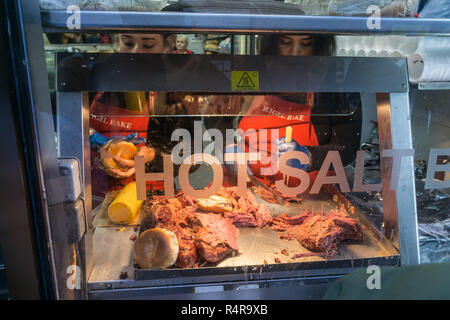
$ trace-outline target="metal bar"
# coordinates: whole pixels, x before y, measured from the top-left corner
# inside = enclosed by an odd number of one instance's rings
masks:
[[[406,92],[408,83],[406,58],[331,57],[315,56],[300,57],[292,56],[256,56],[202,55],[125,54],[125,53],[104,54],[57,53],[57,81],[56,86],[58,91],[156,91],[189,92],[231,92],[231,71],[237,70],[254,71],[259,72],[259,92],[296,92],[300,91],[318,92]],[[253,94],[256,92],[247,90]]]
[[[227,283],[231,281],[250,281],[284,279],[289,279],[313,277],[328,277],[332,275],[336,275],[349,273],[359,268],[365,268],[370,265],[389,266],[398,266],[400,262],[400,255],[392,256],[380,256],[371,258],[340,260],[316,261],[270,265],[242,266],[216,268],[212,267],[204,269],[164,270],[152,270],[153,276],[150,280],[140,279],[140,275],[134,275],[138,279],[133,279],[97,281],[89,280],[89,293],[96,290],[129,288],[148,288],[160,286],[185,286],[198,284],[217,283]]]
[[[386,238],[390,240],[399,249],[398,232],[397,200],[395,191],[390,190],[393,161],[391,157],[382,157],[380,161],[380,166],[382,186],[383,207],[384,217],[384,231]],[[381,156],[385,149],[393,149],[392,140],[392,130],[391,109],[389,97],[389,94],[376,94],[377,108],[378,127],[379,141],[379,145]]]
[[[282,299],[286,300],[293,299],[321,299],[330,283],[345,275],[344,271],[342,274],[337,274],[315,277],[307,277],[301,278],[254,281],[234,281],[225,283],[221,281],[215,283],[166,286],[144,287],[132,287],[117,289],[108,289],[89,291],[89,299],[146,299],[191,300],[206,299],[210,300],[251,299]]]
[[[1,30],[8,30],[12,56],[10,62],[15,76],[15,97],[17,104],[15,111],[20,123],[15,130],[20,131],[20,140],[23,144],[23,162],[24,171],[21,182],[29,192],[30,214],[32,218],[31,225],[21,231],[26,233],[25,237],[32,236],[34,241],[30,246],[37,246],[37,252],[33,258],[40,259],[37,263],[40,270],[39,279],[29,279],[33,272],[25,273],[19,281],[33,283],[39,281],[42,286],[41,294],[43,298],[59,298],[58,284],[56,277],[56,253],[52,235],[51,220],[58,212],[56,205],[60,199],[61,193],[56,183],[59,176],[59,170],[57,162],[54,126],[50,99],[47,70],[45,64],[44,48],[42,34],[42,24],[40,18],[38,1],[17,1],[2,2],[7,8],[1,12],[7,11],[8,17],[3,19],[7,21],[8,27]],[[18,265],[25,267],[33,268],[33,264],[24,258]],[[32,293],[24,291],[20,294],[26,295]]]
[[[1,251],[0,278],[7,279],[7,288],[12,299],[40,299],[41,285],[39,265],[35,258],[37,249],[35,245],[35,234],[29,231],[33,229],[33,220],[31,214],[30,194],[24,180],[27,171],[25,167],[20,133],[19,126],[15,113],[20,108],[14,96],[14,82],[8,48],[5,46],[4,39],[0,39],[0,89],[0,95],[2,99],[2,106],[0,110],[0,132],[3,148],[8,150],[8,155],[0,158],[0,174],[2,181],[0,192],[0,201],[5,205],[0,212],[0,243]],[[4,27],[0,20],[0,28]]]
[[[180,32],[184,31],[195,32],[265,33],[272,32],[307,33],[321,33],[348,34],[352,33],[417,35],[434,34],[446,35],[450,34],[450,26],[449,19],[429,19],[397,18],[382,17],[380,21],[380,28],[368,29],[368,17],[313,16],[286,15],[233,14],[213,13],[146,12],[93,11],[81,11],[81,28],[77,30],[68,29],[67,21],[71,14],[63,10],[41,10],[44,32],[68,32],[101,30],[102,31],[135,31]]]
[[[398,216],[398,221],[401,261],[403,265],[411,265],[420,263],[419,241],[418,231],[416,198],[413,156],[404,156],[401,162],[399,181],[396,193]],[[392,139],[393,149],[400,150],[413,150],[409,97],[408,93],[397,94],[393,93],[390,96],[392,131]]]
[[[422,83],[418,83],[418,89],[421,90],[449,90],[450,88],[450,82],[420,82]]]
[[[89,100],[88,93],[84,92],[57,92],[57,121],[58,147],[59,157],[69,157],[78,159],[81,165],[82,185],[82,197],[84,205],[86,233],[78,245],[80,256],[80,264],[82,268],[84,282],[85,284],[93,268],[92,250],[92,205],[91,182],[91,170],[89,132]]]

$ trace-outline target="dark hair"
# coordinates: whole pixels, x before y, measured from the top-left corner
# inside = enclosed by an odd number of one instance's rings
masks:
[[[314,41],[314,45],[313,54],[317,56],[330,56],[334,49],[335,45],[335,41],[333,35],[313,35]],[[280,35],[275,34],[273,35],[265,35],[262,40],[260,53],[263,55],[278,55],[278,47]]]
[[[161,33],[162,37],[163,35],[164,44],[165,46],[171,48],[169,49],[173,49],[171,47],[172,43],[171,42],[171,38],[172,40],[174,35],[170,33]]]

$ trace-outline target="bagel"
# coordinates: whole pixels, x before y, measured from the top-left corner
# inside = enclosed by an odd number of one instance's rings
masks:
[[[233,207],[230,200],[227,198],[222,196],[214,195],[207,198],[203,198],[197,199],[197,205],[199,209],[203,211],[210,212],[220,213],[229,212],[233,210]]]
[[[158,228],[149,229],[140,234],[135,243],[134,249],[135,259],[137,264],[141,269],[160,268],[166,268],[171,266],[176,262],[179,251],[179,246],[176,234],[169,230],[156,227]]]
[[[101,162],[106,169],[110,169],[111,168],[116,169],[123,170],[122,165],[114,160],[112,156],[116,156],[128,160],[133,159],[138,150],[134,144],[130,142],[119,140],[110,140],[104,147],[108,152],[107,156],[100,158]]]

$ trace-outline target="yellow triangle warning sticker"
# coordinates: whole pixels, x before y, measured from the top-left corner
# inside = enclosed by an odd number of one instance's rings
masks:
[[[237,91],[259,91],[259,71],[231,71],[231,80],[232,90]]]

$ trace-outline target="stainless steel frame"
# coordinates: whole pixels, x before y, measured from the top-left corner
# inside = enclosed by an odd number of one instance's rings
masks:
[[[66,24],[68,14],[64,11],[41,11],[42,25],[39,15],[39,1],[17,1],[20,11],[20,19],[24,27],[22,41],[27,55],[24,60],[31,88],[29,105],[33,120],[33,135],[39,172],[38,181],[45,222],[56,297],[63,298],[78,296],[66,290],[66,267],[74,262],[71,254],[74,248],[80,248],[81,263],[85,268],[83,275],[85,290],[92,266],[89,256],[93,253],[89,234],[92,230],[89,182],[88,174],[83,166],[85,192],[84,196],[88,230],[83,241],[77,245],[67,243],[64,219],[64,195],[56,188],[60,180],[48,90],[43,53],[42,32],[111,31],[131,32],[146,31],[195,32],[247,34],[262,33],[324,33],[405,34],[409,35],[438,34],[450,34],[450,25],[446,19],[415,19],[381,18],[381,28],[368,30],[367,19],[362,17],[320,17],[263,15],[117,12],[82,12],[81,30],[68,30]],[[299,70],[311,70],[311,62],[319,71],[325,61],[341,69],[349,68],[364,77],[349,78],[337,84],[335,80],[343,78],[329,72],[324,79],[314,79],[320,75],[316,72],[311,72],[311,80],[291,88],[264,83],[262,87],[266,92],[294,90],[385,93],[377,108],[386,106],[391,117],[384,130],[391,132],[391,144],[393,148],[408,149],[411,145],[411,138],[406,63],[404,59],[332,58],[315,57],[310,61],[308,57],[300,61]],[[112,78],[104,74],[94,82],[94,86],[77,89],[66,81],[68,91],[62,88],[63,83],[59,83],[58,102],[60,112],[66,112],[68,119],[74,119],[72,130],[67,130],[68,126],[60,127],[59,139],[74,138],[76,142],[70,150],[60,145],[59,155],[76,158],[85,166],[89,165],[86,137],[86,94],[81,91],[96,90],[163,90],[159,87],[143,87],[139,79],[127,74],[126,81],[120,80],[114,84],[110,81],[124,75],[117,72]],[[419,264],[414,182],[411,156],[404,163],[398,192],[393,196],[397,204],[397,228],[402,264]],[[164,285],[153,282],[118,281],[100,284],[92,284],[90,297],[117,297],[125,295],[136,297],[136,293],[158,289],[168,290]],[[262,62],[260,57],[244,57],[234,61],[225,72],[252,67],[256,68],[265,67],[264,62],[253,66],[252,59]],[[338,276],[359,266],[334,269],[332,261],[323,272],[323,277],[312,277],[310,281]],[[289,276],[288,283],[303,282],[312,274],[294,271]],[[249,285],[264,282],[268,288],[270,283],[283,283],[282,277],[288,273],[279,273],[276,281],[252,278]],[[105,55],[97,57],[111,59],[110,63],[122,62],[124,66],[130,66],[132,57],[124,56],[116,61],[114,55]],[[214,90],[208,85],[206,91],[230,92],[229,85],[225,80]],[[183,81],[193,86],[177,87],[178,91],[200,91],[202,87],[195,86],[195,82]],[[282,75],[293,80],[297,74],[288,74],[292,65],[286,56],[285,69],[288,75]],[[208,279],[208,285],[223,285],[223,277]],[[246,278],[233,284],[247,285]],[[142,58],[155,61],[156,56]],[[217,61],[223,62],[223,57],[216,57]],[[183,290],[194,290],[186,285]],[[171,85],[166,90],[175,90]],[[136,82],[128,82],[134,78]]]
[[[57,53],[57,91],[72,92],[91,91],[143,91],[147,90],[177,92],[211,92],[228,93],[233,92],[231,86],[231,70],[259,71],[259,92],[294,92],[301,90],[316,92],[353,92],[408,93],[408,81],[406,67],[406,59],[396,58],[326,57],[311,56],[302,58],[290,56],[240,56],[218,55],[193,55],[129,54],[121,53],[105,54]],[[273,79],[284,79],[277,82]]]
[[[228,14],[208,13],[145,12],[90,11],[81,11],[81,29],[72,31],[91,31],[95,30],[128,32],[133,30],[163,32],[193,32],[250,33],[282,32],[287,33],[330,33],[334,34],[355,33],[419,35],[430,34],[450,34],[450,25],[447,19],[423,19],[388,18],[386,17],[380,18],[380,28],[368,29],[368,17],[311,16],[289,15]],[[66,20],[71,15],[62,10],[42,10],[42,19],[45,32],[67,32]]]
[[[260,87],[263,92],[309,91],[322,92],[362,92],[376,94],[380,123],[380,137],[384,148],[406,148],[411,140],[411,134],[408,117],[409,107],[406,63],[405,59],[383,58],[309,57],[227,56],[212,57],[207,55],[185,56],[110,54],[77,54],[59,53],[58,58],[57,82],[59,119],[58,132],[61,152],[66,156],[88,159],[89,145],[81,133],[86,131],[88,105],[86,99],[86,91],[159,91],[232,93],[229,73],[233,70],[256,70],[260,72]],[[89,298],[126,296],[135,293],[145,296],[159,295],[158,290],[166,286],[183,288],[208,285],[243,281],[254,284],[266,283],[271,279],[321,279],[345,273],[345,262],[349,270],[375,263],[396,265],[399,261],[393,256],[390,261],[383,258],[359,259],[352,261],[307,262],[278,266],[227,267],[177,272],[166,271],[136,272],[134,280],[116,280],[120,270],[126,270],[130,277],[133,272],[132,247],[128,240],[134,227],[126,227],[120,235],[121,243],[129,244],[107,258],[113,261],[117,268],[107,268],[106,273],[95,267],[88,284]],[[383,196],[389,205],[385,207],[386,236],[395,246],[400,247],[402,264],[419,264],[418,239],[410,230],[417,230],[413,172],[408,159],[408,165],[403,168],[401,188],[398,192],[384,190]],[[197,75],[181,68],[174,76],[170,71],[172,63],[177,66],[196,62]],[[101,236],[102,229],[97,228],[97,241],[114,241],[106,228]],[[389,179],[391,165],[387,161],[381,173]],[[297,78],[300,70],[308,75],[308,81],[302,82]],[[85,181],[89,181],[88,165],[83,166]],[[395,130],[393,126],[392,113],[396,114]],[[283,79],[283,81],[269,81],[265,79]],[[389,181],[382,182],[389,187]],[[89,198],[87,187],[85,197]],[[91,217],[93,213],[87,212],[87,216]],[[148,74],[154,75],[149,80]],[[88,222],[90,229],[93,222]],[[70,123],[69,127],[62,123]]]

